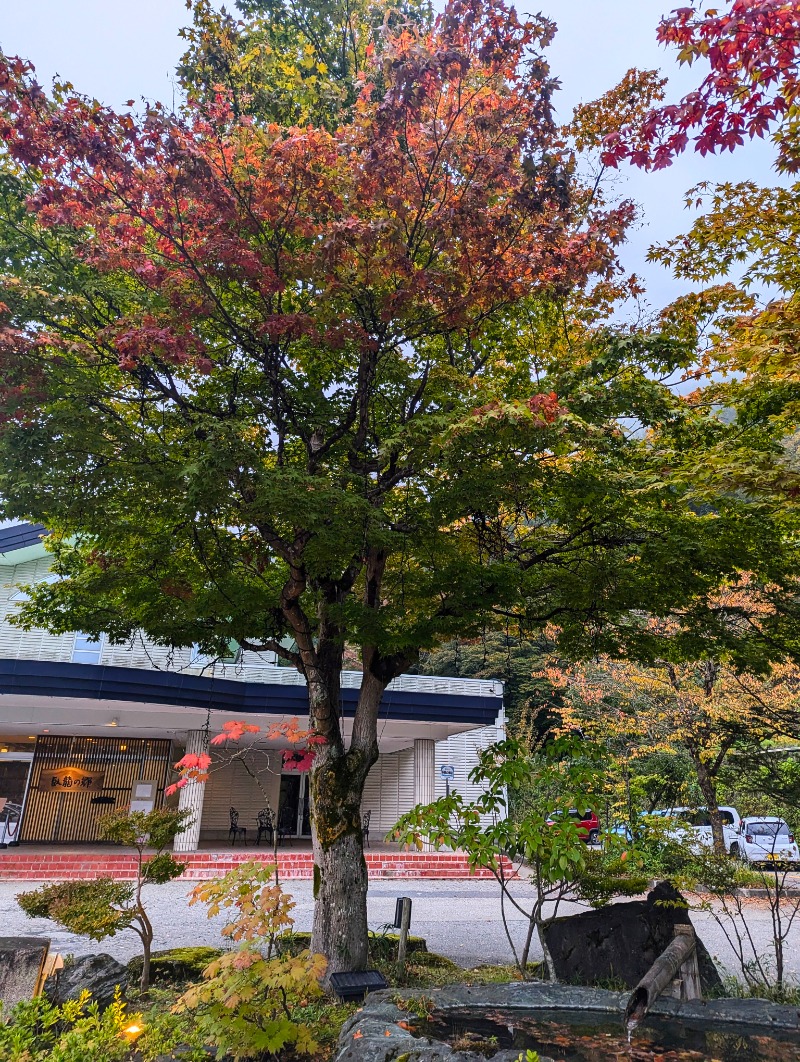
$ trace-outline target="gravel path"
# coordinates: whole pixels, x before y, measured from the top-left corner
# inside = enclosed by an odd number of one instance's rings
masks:
[[[490,881],[382,881],[372,882],[369,895],[370,928],[378,930],[393,920],[396,896],[407,895],[413,899],[412,932],[426,938],[429,948],[466,967],[487,963],[509,963],[510,953],[501,922],[497,887]],[[155,929],[155,949],[204,944],[217,946],[223,943],[220,932],[227,919],[222,915],[208,920],[203,906],[188,907],[186,883],[174,882],[149,889],[149,910]],[[54,949],[74,956],[103,950],[124,961],[138,953],[138,939],[130,929],[100,943],[64,932],[47,919],[28,919],[13,899],[18,892],[36,887],[36,883],[0,882],[0,932],[4,935],[49,935]],[[732,973],[736,969],[734,957],[721,931],[709,914],[693,913],[692,920],[701,938],[720,966]],[[286,886],[296,902],[294,913],[297,930],[310,930],[313,905],[311,881],[289,881]],[[753,934],[759,948],[768,950],[772,934],[769,908],[762,899],[747,900]],[[787,976],[800,980],[800,921],[798,917],[786,948]],[[527,927],[521,915],[512,909],[506,912],[513,936],[520,942]],[[561,914],[574,913],[585,908],[573,904],[561,906]]]

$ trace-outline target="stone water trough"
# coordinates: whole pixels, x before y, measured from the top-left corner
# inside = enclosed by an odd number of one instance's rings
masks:
[[[542,1061],[597,1062],[627,1057],[640,1062],[668,1058],[677,1062],[711,1058],[725,1062],[796,1062],[800,1057],[800,1012],[797,1007],[777,1005],[760,999],[719,999],[723,986],[712,959],[693,931],[683,897],[666,883],[659,883],[646,898],[551,921],[545,932],[559,984],[524,982],[478,986],[458,985],[425,992],[382,991],[372,995],[342,1030],[336,1062],[525,1062],[529,1050]],[[596,985],[627,985],[627,991],[615,992]]]
[[[558,1031],[557,1058],[617,1059],[620,1050],[608,1041],[609,1054],[602,1054],[602,1040],[617,1031],[619,1043],[627,1040],[623,1014],[631,993],[572,986],[520,982],[500,985],[447,987],[419,993],[387,990],[373,994],[343,1028],[334,1062],[482,1062],[489,1057],[494,1062],[515,1062],[525,1055],[524,1023],[539,1015]],[[757,999],[724,999],[691,1002],[662,998],[651,1007],[649,1016],[641,1026],[642,1038],[636,1041],[636,1059],[664,1058],[664,1046],[679,1053],[667,1057],[680,1058],[682,1049],[688,1058],[795,1060],[800,1056],[800,1014],[796,1007],[779,1005]],[[437,1023],[444,1029],[463,1029],[487,1016],[503,1015],[511,1047],[500,1038],[487,1049],[475,1046],[460,1048],[437,1038]],[[580,1048],[582,1036],[587,1043],[586,1054],[565,1052],[565,1029],[567,1041],[573,1029],[575,1042]],[[434,1022],[416,1019],[421,1004],[434,1010]],[[662,1035],[649,1054],[644,1051],[654,1029]],[[552,1062],[553,1056],[540,1052],[540,1062]],[[741,1054],[750,1039],[757,1049]]]

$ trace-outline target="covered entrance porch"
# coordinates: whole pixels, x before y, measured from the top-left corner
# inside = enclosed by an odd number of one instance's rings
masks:
[[[240,718],[261,728],[260,734],[275,733],[275,723],[292,719],[303,729],[307,702],[303,679],[290,669],[267,666],[245,667],[234,677],[68,662],[0,659],[0,738],[12,752],[30,756],[30,770],[19,836],[21,844],[90,845],[98,843],[97,820],[112,810],[175,801],[191,812],[191,824],[176,840],[176,851],[185,854],[232,846],[241,851],[259,836],[259,820],[268,812],[286,848],[310,837],[307,777],[284,755],[292,746],[256,737],[245,757],[208,743],[227,721]],[[442,764],[456,773],[452,785],[470,794],[469,772],[476,761],[476,751],[502,734],[502,688],[495,682],[404,675],[387,687],[379,727],[379,758],[367,779],[361,812],[369,817],[369,846],[378,845],[405,810],[436,797]],[[176,776],[171,767],[185,752],[200,753],[210,750],[213,760],[208,782],[187,784],[174,798],[165,795]],[[342,731],[347,742],[362,675],[346,672],[342,684]]]

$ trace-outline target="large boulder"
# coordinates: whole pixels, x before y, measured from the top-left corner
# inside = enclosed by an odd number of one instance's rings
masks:
[[[97,954],[77,958],[72,964],[66,966],[46,981],[44,992],[48,999],[55,1004],[61,1004],[79,997],[82,991],[88,990],[101,1009],[106,1008],[113,1000],[118,986],[124,992],[128,982],[128,972],[126,967],[108,954]]]
[[[666,882],[659,882],[644,900],[617,903],[576,915],[557,918],[551,921],[545,929],[545,938],[552,957],[557,978],[569,984],[635,987],[673,938],[676,924],[690,924],[686,902],[679,892]],[[722,988],[722,982],[710,955],[701,940],[697,937],[697,952],[703,995]]]

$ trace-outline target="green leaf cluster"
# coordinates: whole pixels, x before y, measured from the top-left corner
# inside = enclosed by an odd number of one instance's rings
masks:
[[[261,122],[271,122],[286,126],[320,125],[334,129],[354,102],[360,87],[358,75],[366,69],[368,47],[381,49],[385,29],[405,24],[422,28],[431,23],[431,7],[425,0],[408,0],[392,5],[371,0],[315,0],[237,0],[239,18],[205,0],[194,0],[189,4],[194,22],[180,33],[188,45],[176,73],[191,102],[202,107],[212,101],[216,92],[228,93],[237,114],[243,114]]]
[[[57,922],[69,931],[90,937],[95,940],[101,940],[131,926],[135,915],[135,909],[131,906],[134,893],[134,884],[107,877],[102,877],[89,881],[77,881],[47,884],[34,891],[18,894],[16,900],[29,917],[47,917]]]

